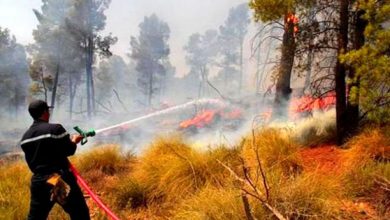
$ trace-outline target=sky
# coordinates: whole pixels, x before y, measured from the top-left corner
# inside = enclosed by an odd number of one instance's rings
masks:
[[[197,32],[202,33],[208,29],[216,29],[223,24],[228,15],[229,9],[242,3],[248,2],[248,0],[112,0],[109,8],[105,13],[107,17],[105,30],[102,33],[111,33],[118,38],[118,42],[112,48],[113,53],[122,56],[127,60],[126,54],[130,52],[130,36],[138,36],[139,30],[138,26],[143,20],[144,16],[150,16],[153,12],[162,20],[168,23],[171,33],[169,42],[171,49],[170,59],[172,64],[177,67],[178,75],[183,75],[189,70],[185,63],[185,56],[183,47],[187,42],[190,35]],[[42,4],[42,0],[0,0],[0,27],[9,29],[16,38],[19,43],[24,44],[33,43],[32,30],[36,28],[38,22],[33,13],[32,9],[38,9],[39,11]]]

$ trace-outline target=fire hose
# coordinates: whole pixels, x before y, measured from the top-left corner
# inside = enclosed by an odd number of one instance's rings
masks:
[[[94,202],[112,219],[115,220],[119,220],[119,218],[102,202],[99,198],[89,187],[86,182],[80,175],[76,169],[71,163],[70,166],[71,171],[75,176],[78,182],[81,186],[91,197]]]

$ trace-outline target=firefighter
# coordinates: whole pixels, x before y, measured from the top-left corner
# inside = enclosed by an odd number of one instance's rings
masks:
[[[34,121],[30,128],[26,131],[22,138],[20,143],[21,147],[24,152],[26,161],[33,174],[31,179],[30,192],[31,190],[30,204],[30,208],[28,216],[28,220],[43,220],[47,219],[49,213],[55,203],[60,204],[66,213],[68,213],[72,220],[75,219],[79,220],[90,219],[89,210],[81,190],[77,183],[75,176],[71,172],[69,168],[69,161],[67,157],[75,153],[77,145],[82,139],[82,135],[74,135],[70,136],[63,127],[62,125],[49,123],[50,113],[51,108],[43,100],[34,100],[29,105],[28,110]]]

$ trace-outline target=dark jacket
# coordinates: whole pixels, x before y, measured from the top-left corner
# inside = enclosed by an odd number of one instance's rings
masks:
[[[59,172],[69,169],[69,162],[67,157],[74,154],[76,149],[76,145],[70,139],[69,135],[63,127],[59,124],[52,124],[36,119],[29,129],[25,133],[20,143],[25,155],[27,163],[31,171],[35,174],[50,174],[54,172]]]

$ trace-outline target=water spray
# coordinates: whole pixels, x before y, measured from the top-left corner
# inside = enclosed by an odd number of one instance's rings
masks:
[[[105,132],[112,129],[126,125],[132,124],[143,120],[162,115],[181,109],[184,109],[191,105],[210,104],[214,104],[222,106],[226,104],[220,100],[216,99],[201,99],[192,101],[179,105],[175,106],[162,110],[149,114],[133,119],[114,125],[103,128],[97,130],[91,129],[88,131],[83,130],[77,126],[73,127],[83,138],[81,142],[82,146],[83,145],[87,142],[87,138],[95,136],[97,134]]]

